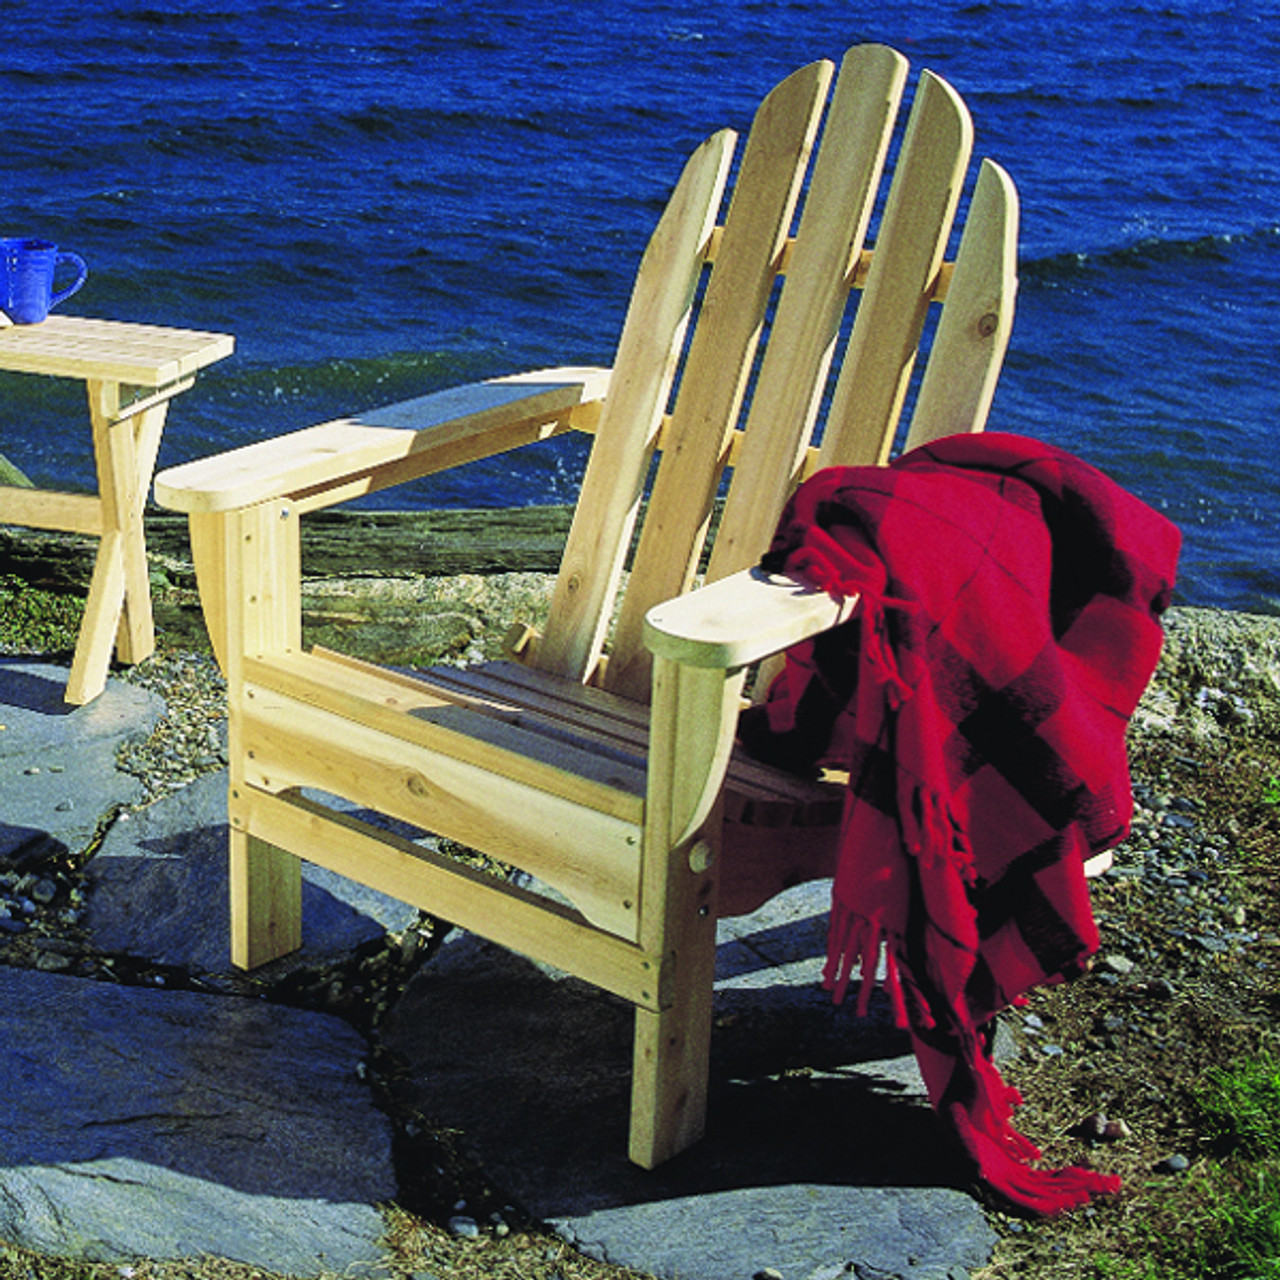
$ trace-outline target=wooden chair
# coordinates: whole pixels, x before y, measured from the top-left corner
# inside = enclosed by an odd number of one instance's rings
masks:
[[[908,64],[890,48],[858,46],[836,68],[824,60],[796,71],[757,110],[723,224],[717,223],[737,135],[717,132],[691,156],[643,257],[612,370],[562,368],[484,382],[307,429],[164,472],[155,485],[161,503],[188,513],[206,620],[229,684],[232,941],[234,963],[251,969],[301,944],[299,858],[309,859],[617,994],[637,1008],[630,1158],[651,1168],[697,1140],[704,1124],[716,916],[755,905],[794,880],[829,873],[839,789],[782,774],[734,754],[735,723],[749,666],[848,616],[852,607],[754,570],[791,488],[820,465],[887,460],[932,304],[941,303],[906,443],[983,428],[1011,325],[1016,284],[1016,190],[998,165],[982,163],[954,264],[943,261],[970,157],[972,129],[964,104],[942,79],[920,76],[882,211],[878,203]],[[299,518],[307,512],[424,474],[574,429],[595,436],[544,635],[520,634],[514,660],[407,675],[301,645]],[[553,897],[495,878],[323,805],[315,793],[332,794],[491,854],[557,891]],[[723,474],[733,473],[702,588],[692,592]],[[642,509],[647,511],[628,575],[623,570]],[[608,658],[604,641],[626,576]],[[662,459],[644,502],[654,452]]]

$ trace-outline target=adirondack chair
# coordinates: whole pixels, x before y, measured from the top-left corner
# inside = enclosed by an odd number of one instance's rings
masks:
[[[794,777],[743,758],[733,744],[746,673],[756,662],[848,617],[854,606],[754,569],[792,487],[821,465],[884,463],[894,440],[931,305],[940,304],[906,444],[983,428],[1011,326],[1016,282],[1016,190],[997,164],[982,163],[954,264],[944,260],[970,157],[972,126],[958,94],[928,71],[919,78],[882,213],[876,207],[907,76],[906,59],[884,46],[857,46],[836,67],[824,60],[798,70],[769,94],[755,115],[723,225],[717,224],[737,135],[720,131],[692,154],[642,259],[612,370],[560,368],[488,381],[330,422],[166,471],[155,482],[161,504],[187,513],[208,628],[229,684],[232,949],[235,964],[252,969],[301,945],[299,859],[306,858],[614,993],[637,1009],[629,1155],[650,1168],[689,1146],[704,1130],[716,916],[749,908],[792,882],[831,873],[839,786]],[[574,430],[595,435],[544,634],[522,633],[512,660],[405,675],[328,651],[305,651],[301,642],[299,519],[308,512],[453,465]],[[522,884],[491,876],[324,804],[326,794],[458,841],[529,874]],[[693,590],[723,474],[733,473],[701,588]],[[642,506],[647,513],[629,569],[625,565]],[[609,655],[604,640],[626,577]],[[644,502],[654,452],[662,459]]]

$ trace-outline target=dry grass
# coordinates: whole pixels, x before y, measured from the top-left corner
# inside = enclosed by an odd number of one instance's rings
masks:
[[[1123,880],[1098,884],[1094,891],[1105,951],[1113,948],[1141,958],[1130,977],[1108,984],[1095,975],[1073,985],[1038,993],[1030,1006],[1066,1053],[1049,1059],[1031,1047],[1006,1074],[1026,1098],[1019,1125],[1040,1140],[1051,1162],[1093,1162],[1123,1176],[1123,1192],[1061,1219],[1033,1222],[995,1214],[1003,1239],[982,1280],[1067,1277],[1131,1280],[1258,1280],[1280,1274],[1280,1117],[1272,1117],[1271,1141],[1251,1150],[1222,1140],[1222,1108],[1241,1107],[1239,1081],[1250,1082],[1280,1048],[1280,945],[1274,940],[1280,915],[1280,809],[1267,789],[1276,749],[1266,740],[1230,753],[1187,754],[1185,743],[1137,755],[1134,775],[1163,779],[1197,801],[1200,831],[1226,835],[1234,854],[1206,888],[1235,918],[1252,922],[1262,938],[1239,954],[1210,955],[1177,933],[1177,914]],[[1124,1120],[1133,1136],[1113,1144],[1091,1146],[1079,1122],[1098,1112]],[[1189,1164],[1183,1172],[1166,1172],[1163,1161],[1181,1154]],[[1228,1101],[1209,1105],[1215,1089]],[[1268,1093],[1258,1106],[1276,1105]]]

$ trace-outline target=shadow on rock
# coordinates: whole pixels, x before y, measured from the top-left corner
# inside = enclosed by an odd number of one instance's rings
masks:
[[[0,705],[46,716],[68,717],[80,709],[64,701],[67,672],[46,665],[34,666],[29,659],[0,658]]]
[[[735,1189],[810,1183],[844,1186],[966,1187],[972,1177],[924,1099],[906,1035],[893,1027],[886,1001],[874,998],[870,1017],[857,1019],[848,1005],[838,1009],[811,983],[774,982],[717,993],[707,1134],[696,1146],[651,1173],[638,1169],[626,1159],[634,1015],[620,1001],[468,935],[457,935],[419,972],[384,1027],[384,1044],[404,1062],[414,1105],[435,1123],[459,1130],[466,1147],[498,1184],[537,1217],[554,1220],[616,1206],[691,1197]]]

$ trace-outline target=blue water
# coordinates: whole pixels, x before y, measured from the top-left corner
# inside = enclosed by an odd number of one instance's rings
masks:
[[[234,332],[239,350],[174,405],[161,465],[471,378],[553,363],[609,363],[637,255],[686,153],[715,127],[743,124],[766,89],[797,65],[866,39],[888,42],[954,82],[975,114],[978,150],[1008,167],[1023,195],[1020,314],[990,425],[1047,438],[1093,461],[1183,526],[1180,600],[1280,614],[1280,468],[1273,436],[1280,409],[1280,34],[1280,4],[1034,0],[900,3],[498,0],[483,7],[393,0],[187,0],[169,5],[87,0],[66,7],[15,0],[0,65],[3,234],[45,234],[88,258],[92,277],[65,311]],[[94,475],[76,386],[9,376],[0,381],[0,448],[41,484],[89,488]],[[493,505],[572,500],[572,469],[563,453],[526,454],[394,493],[394,504]]]

